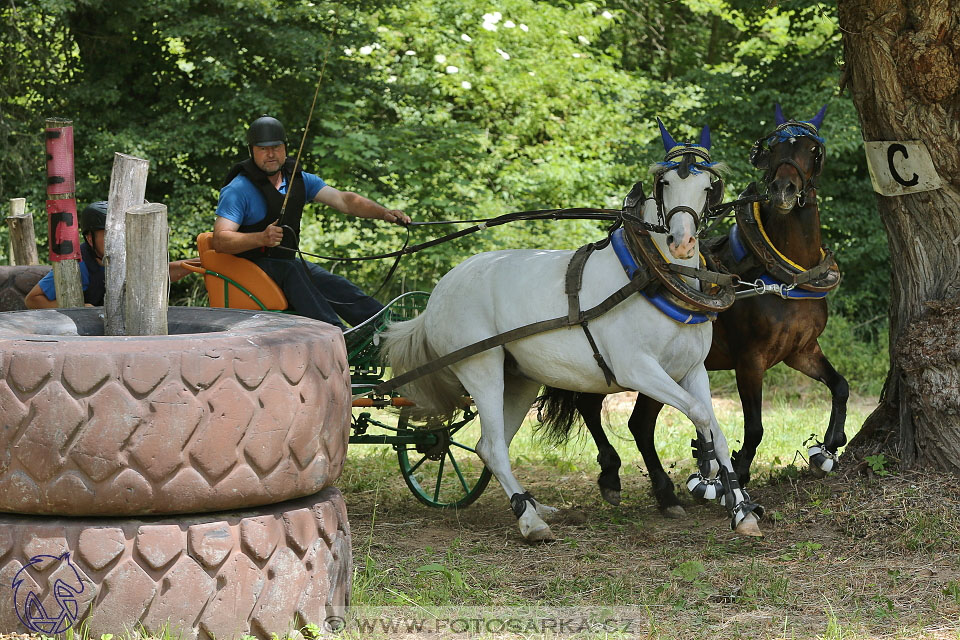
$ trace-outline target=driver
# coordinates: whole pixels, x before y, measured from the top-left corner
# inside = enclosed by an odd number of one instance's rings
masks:
[[[81,259],[79,266],[85,306],[100,306],[104,305],[105,289],[105,271],[103,266],[105,230],[108,201],[98,201],[87,206],[79,215],[80,232],[85,241],[80,244]],[[53,271],[49,271],[27,294],[23,302],[28,309],[58,308]],[[184,263],[196,266],[201,265],[198,258],[187,260],[180,260],[169,263],[170,282],[175,282],[190,274]]]
[[[229,172],[220,193],[214,226],[213,247],[215,251],[235,255],[252,260],[280,286],[294,312],[346,329],[340,317],[351,325],[356,325],[377,314],[384,307],[344,277],[332,274],[314,263],[295,259],[303,208],[307,202],[318,202],[353,216],[377,219],[400,225],[410,224],[410,217],[399,210],[388,209],[351,191],[340,191],[326,184],[319,176],[298,169],[292,177],[295,161],[286,155],[284,126],[276,119],[265,114],[252,122],[246,136],[250,157],[234,166]],[[290,191],[281,227],[278,222],[288,188]]]

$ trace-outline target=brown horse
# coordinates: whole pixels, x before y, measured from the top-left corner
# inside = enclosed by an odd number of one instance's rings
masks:
[[[809,448],[811,469],[825,474],[835,468],[837,450],[847,442],[844,428],[849,385],[823,354],[817,341],[827,323],[826,293],[839,283],[839,271],[830,253],[822,249],[816,183],[823,165],[824,145],[819,133],[826,106],[810,122],[787,121],[776,105],[776,131],[758,141],[751,153],[751,162],[764,171],[768,199],[737,208],[737,223],[729,235],[703,242],[705,249],[745,283],[756,283],[756,288],[742,292],[731,309],[720,313],[714,325],[712,345],[705,363],[708,370],[734,369],[744,414],[744,436],[742,448],[733,454],[734,468],[743,487],[750,481],[750,468],[763,434],[761,410],[763,374],[780,361],[829,387],[832,395],[832,410],[824,441]],[[601,472],[597,482],[607,502],[620,503],[619,457],[601,428],[600,417],[603,395],[578,393],[548,388],[539,405],[546,430],[558,438],[568,431],[579,411],[598,446]],[[654,495],[665,514],[679,517],[684,513],[655,449],[653,433],[662,404],[640,394],[628,423],[652,480]],[[687,485],[697,495],[714,498],[721,492],[703,482],[700,474],[693,474]],[[711,453],[695,441],[701,470],[705,468]],[[745,194],[757,193],[753,183]],[[763,289],[768,295],[755,295]]]

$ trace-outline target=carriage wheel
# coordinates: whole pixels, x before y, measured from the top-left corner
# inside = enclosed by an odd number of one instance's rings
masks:
[[[406,416],[402,412],[398,424],[399,434],[407,434],[411,431],[423,431],[423,436],[417,444],[406,444],[396,446],[401,473],[407,485],[417,499],[427,506],[444,509],[465,507],[473,503],[484,491],[492,476],[473,448],[458,440],[458,435],[477,415],[468,411],[462,419],[449,425],[445,428],[420,429],[410,426]]]

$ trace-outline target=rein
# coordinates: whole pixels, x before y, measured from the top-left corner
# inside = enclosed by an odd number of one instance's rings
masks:
[[[621,214],[621,210],[590,208],[571,208],[565,209],[534,210],[509,213],[497,217],[484,219],[428,222],[412,222],[407,226],[409,239],[409,227],[443,224],[471,224],[475,225],[416,245],[407,246],[391,252],[359,257],[344,257],[326,256],[281,246],[275,248],[334,262],[356,262],[392,258],[412,254],[437,245],[486,229],[516,221],[539,220],[588,219],[616,222]]]

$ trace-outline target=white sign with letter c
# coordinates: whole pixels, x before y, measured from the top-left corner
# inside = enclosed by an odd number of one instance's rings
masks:
[[[901,142],[895,141],[878,141],[864,142],[869,171],[874,190],[884,196],[895,196],[938,189],[942,187],[942,181],[935,168],[931,157],[924,143],[918,140]]]

